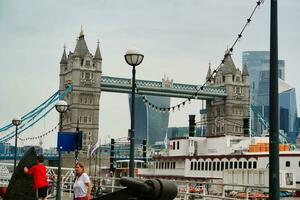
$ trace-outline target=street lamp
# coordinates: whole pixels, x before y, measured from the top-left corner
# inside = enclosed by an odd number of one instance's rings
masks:
[[[17,151],[17,141],[18,127],[22,122],[21,118],[17,117],[16,117],[12,119],[12,124],[16,127],[15,134],[15,145],[14,160],[14,172],[16,167]]]
[[[66,112],[68,108],[68,103],[63,100],[59,100],[55,105],[56,110],[60,113],[60,120],[59,124],[60,124],[59,128],[59,132],[62,132],[63,118],[63,113],[65,113]],[[56,200],[61,200],[61,186],[60,182],[61,176],[61,148],[59,145],[58,150],[58,164],[57,181],[57,189]]]
[[[133,67],[132,70],[132,84],[131,103],[131,127],[129,136],[130,142],[130,162],[129,166],[130,170],[130,177],[134,177],[134,132],[135,132],[134,128],[135,100],[135,75],[136,71],[135,67],[139,65],[143,61],[144,55],[136,48],[130,48],[126,53],[124,56],[127,63]]]

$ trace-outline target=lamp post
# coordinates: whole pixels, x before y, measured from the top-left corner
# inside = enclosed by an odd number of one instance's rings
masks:
[[[56,200],[61,200],[61,179],[61,147],[57,147],[58,151],[58,164],[57,181],[57,189]],[[63,101],[64,100],[59,100],[55,105],[56,110],[59,112],[60,116],[60,121],[59,132],[63,131],[62,130],[63,120],[63,113],[67,112],[68,106],[67,102]]]
[[[127,63],[133,67],[132,70],[132,84],[131,103],[131,128],[129,132],[130,146],[130,162],[129,166],[130,172],[130,177],[134,177],[134,135],[135,129],[134,131],[135,103],[135,75],[136,71],[135,67],[139,65],[143,60],[144,56],[138,49],[134,48],[130,48],[126,53],[124,56]]]
[[[17,117],[16,117],[12,119],[12,124],[16,127],[15,134],[15,144],[14,159],[14,172],[16,167],[17,151],[17,141],[18,127],[22,122],[21,118]]]

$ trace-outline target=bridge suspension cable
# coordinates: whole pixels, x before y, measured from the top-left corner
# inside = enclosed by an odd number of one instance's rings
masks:
[[[22,133],[26,130],[34,125],[47,115],[55,106],[55,102],[60,99],[62,99],[69,94],[72,90],[73,89],[72,85],[68,85],[65,90],[55,92],[53,95],[40,105],[28,113],[22,116],[21,118],[23,122],[21,126],[20,124],[18,135]],[[6,135],[0,138],[0,142],[6,142],[13,138],[15,135],[15,130],[11,131]],[[9,124],[0,129],[2,131],[1,132],[9,130],[9,129],[14,126],[11,124]],[[45,111],[45,113],[41,115],[42,111]]]
[[[242,37],[245,30],[252,20],[252,18],[255,13],[257,9],[264,1],[265,0],[258,0],[256,3],[256,4],[250,15],[247,19],[246,22],[239,33],[231,46],[227,52],[225,52],[224,56],[217,68],[213,70],[213,71],[209,78],[207,78],[203,84],[199,87],[198,87],[193,95],[187,99],[180,103],[174,106],[166,107],[157,106],[146,98],[146,96],[142,95],[143,100],[144,104],[152,108],[156,111],[160,111],[164,112],[175,111],[176,107],[179,111],[180,109],[180,107],[185,106],[187,102],[189,102],[198,95],[199,91],[204,89],[204,87],[207,83],[211,81],[220,68],[225,62],[226,58],[233,52],[235,45],[236,47],[237,42],[239,42]]]

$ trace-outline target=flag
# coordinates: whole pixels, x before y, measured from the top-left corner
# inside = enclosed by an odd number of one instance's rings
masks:
[[[95,144],[91,146],[89,153],[90,156],[94,156],[93,155],[98,148],[99,148],[100,144],[99,139]]]
[[[166,150],[168,147],[168,143],[167,132],[166,132],[164,140],[164,146]]]

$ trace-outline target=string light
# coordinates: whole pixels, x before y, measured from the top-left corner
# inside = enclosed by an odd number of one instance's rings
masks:
[[[56,130],[59,125],[58,123],[54,128],[49,131],[48,131],[45,133],[35,137],[32,137],[22,138],[18,136],[18,139],[23,142],[26,141],[30,140],[34,140],[42,138],[53,132],[55,130]]]
[[[224,55],[223,60],[222,58],[221,62],[217,68],[213,70],[213,71],[209,78],[208,76],[207,78],[203,84],[201,85],[199,89],[197,88],[195,93],[190,97],[188,99],[189,105],[190,103],[192,98],[196,98],[200,90],[204,90],[204,86],[212,80],[218,71],[224,64],[227,57],[230,56],[234,49],[234,48],[238,41],[240,41],[246,28],[250,23],[255,12],[260,6],[260,5],[264,3],[264,0],[258,0],[256,3],[256,5],[252,11],[250,15],[247,19],[245,24],[230,48],[229,47],[229,52],[227,51]],[[149,100],[147,100],[146,96],[142,95],[143,101],[144,103],[145,101],[146,105],[152,106],[152,108],[155,106],[155,110],[157,111],[166,110],[170,111],[172,108],[172,112],[174,112],[176,106],[180,111],[180,106],[184,107],[186,100],[179,104],[175,106],[167,107],[163,107],[157,106],[151,103]]]

